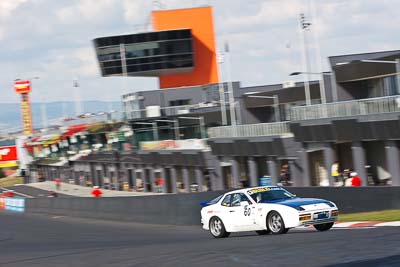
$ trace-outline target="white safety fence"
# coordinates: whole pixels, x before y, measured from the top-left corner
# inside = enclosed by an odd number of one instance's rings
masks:
[[[383,97],[364,99],[349,101],[343,101],[332,103],[323,104],[307,106],[293,107],[291,110],[291,119],[296,121],[297,120],[302,120],[326,118],[365,115],[385,113],[396,112],[400,112],[400,96],[395,96]]]
[[[290,134],[290,131],[288,122],[278,122],[274,123],[270,123],[248,124],[232,126],[225,126],[209,128],[208,133],[209,138],[218,138],[241,137],[264,136],[268,136],[283,135]]]

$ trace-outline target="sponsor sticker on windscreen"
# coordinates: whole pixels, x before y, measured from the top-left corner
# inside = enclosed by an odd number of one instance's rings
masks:
[[[250,195],[257,193],[265,192],[273,190],[281,190],[281,188],[277,187],[262,187],[258,188],[252,189],[246,192]]]

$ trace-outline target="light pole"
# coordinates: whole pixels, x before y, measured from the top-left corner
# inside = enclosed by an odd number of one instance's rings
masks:
[[[220,97],[220,101],[221,115],[222,125],[227,125],[227,117],[225,99],[225,88],[223,83],[222,80],[221,69],[220,71],[219,65],[217,69],[217,73],[219,80],[218,89]],[[222,53],[220,53],[217,57],[217,63],[221,65],[224,62]]]
[[[341,62],[336,64],[337,66],[349,64],[354,63],[374,63],[391,64],[395,64],[396,68],[397,86],[397,94],[400,94],[400,58],[398,58],[393,61],[391,60],[355,60],[348,62]]]
[[[84,112],[82,108],[82,105],[80,91],[79,84],[77,79],[74,79],[73,82],[73,86],[75,93],[75,115],[78,116],[83,114]]]
[[[322,82],[320,82],[320,89],[321,101],[322,104],[326,104],[326,91],[325,86],[323,80],[324,80],[323,77],[325,75],[331,76],[331,84],[333,92],[333,95],[335,95],[337,101],[337,94],[336,85],[333,79],[334,73],[332,72],[324,72],[320,73],[316,72],[294,72],[290,74],[290,76],[294,76],[302,74],[318,75],[322,76],[321,77],[320,81],[322,80]]]
[[[311,23],[307,21],[305,16],[302,12],[300,15],[300,24],[303,41],[303,59],[305,63],[305,67],[307,71],[305,74],[306,74],[305,85],[305,95],[306,105],[311,105],[310,89],[309,80],[309,75],[307,74],[310,70],[310,66],[309,59],[307,41],[306,31],[310,31]]]
[[[231,75],[230,56],[230,52],[228,43],[226,41],[225,45],[226,61],[227,61],[226,65],[228,78],[228,90],[229,98],[230,112],[231,122],[231,126],[236,126],[236,116],[234,104],[234,98],[233,85]]]
[[[157,124],[156,122],[146,123],[148,122],[136,122],[133,124],[148,125],[152,125],[153,135],[153,137],[154,141],[158,141],[158,137]]]
[[[204,117],[202,116],[200,117],[178,117],[178,119],[182,119],[195,120],[199,120],[199,124],[200,128],[201,139],[205,139],[205,128]]]
[[[227,125],[227,116],[226,112],[225,97],[225,91],[223,83],[220,82],[219,85],[220,103],[221,109],[221,113],[222,125]]]
[[[178,120],[155,120],[158,122],[172,122],[174,125],[175,138],[176,140],[180,140],[179,125]]]
[[[273,103],[274,109],[275,121],[278,122],[280,121],[279,101],[279,99],[277,95],[271,96],[265,96],[251,95],[259,92],[248,92],[243,94],[250,98],[256,98],[269,99],[273,99],[274,105]]]

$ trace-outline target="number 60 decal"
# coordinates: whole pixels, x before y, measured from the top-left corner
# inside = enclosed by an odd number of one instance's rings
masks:
[[[251,208],[247,205],[245,206],[244,207],[244,216],[250,216],[251,212]]]

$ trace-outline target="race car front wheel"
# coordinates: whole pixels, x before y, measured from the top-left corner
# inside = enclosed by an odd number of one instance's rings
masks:
[[[282,234],[287,232],[284,222],[281,216],[278,212],[274,211],[273,211],[269,213],[267,219],[267,225],[272,234]]]
[[[334,224],[333,222],[329,223],[321,224],[314,225],[314,228],[319,231],[326,231],[330,229],[331,229]]]
[[[211,218],[209,225],[210,232],[213,237],[218,238],[228,237],[230,233],[226,231],[225,227],[221,219],[217,217],[212,217],[214,218]]]

